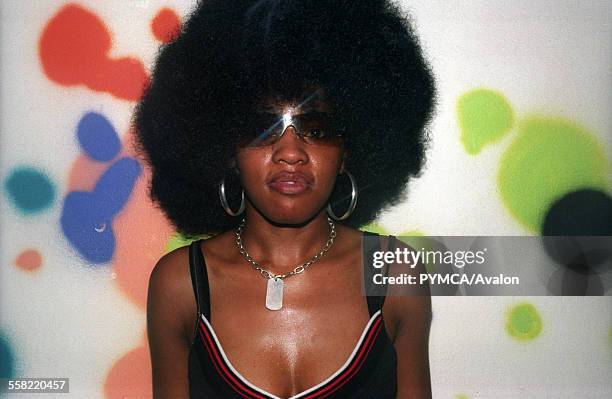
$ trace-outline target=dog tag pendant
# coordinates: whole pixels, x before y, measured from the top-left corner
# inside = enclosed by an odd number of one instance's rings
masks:
[[[282,308],[283,296],[283,288],[284,284],[282,279],[278,278],[270,278],[267,283],[266,300],[266,308],[270,310],[278,310]]]

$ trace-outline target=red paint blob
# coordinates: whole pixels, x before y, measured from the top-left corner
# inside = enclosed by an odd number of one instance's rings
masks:
[[[151,29],[156,39],[162,42],[166,43],[170,42],[176,38],[180,31],[181,25],[179,16],[170,8],[161,8],[151,22]]]
[[[148,76],[141,61],[135,58],[127,58],[113,59],[108,56],[112,43],[111,37],[106,26],[98,16],[82,7],[74,4],[68,4],[60,9],[49,21],[42,32],[39,43],[39,55],[43,71],[49,79],[61,85],[68,86],[83,84],[95,91],[107,92],[118,98],[128,100],[139,100],[148,82]]]
[[[29,272],[37,270],[41,267],[42,263],[42,258],[40,254],[37,250],[33,249],[28,249],[21,252],[15,260],[15,264],[23,271]]]

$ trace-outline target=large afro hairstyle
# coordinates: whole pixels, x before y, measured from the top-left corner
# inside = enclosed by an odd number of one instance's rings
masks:
[[[344,224],[355,228],[373,221],[381,210],[402,200],[410,177],[419,175],[423,166],[428,139],[426,127],[431,116],[435,97],[434,79],[407,16],[393,2],[380,0],[266,0],[252,1],[207,0],[200,2],[185,22],[175,40],[161,47],[148,88],[136,109],[134,120],[135,144],[138,152],[151,169],[150,196],[161,208],[179,232],[189,237],[226,231],[236,226],[241,218],[227,215],[220,204],[218,190],[220,182],[225,178],[228,201],[237,210],[241,191],[238,179],[232,168],[239,134],[261,97],[272,94],[287,99],[298,99],[308,87],[322,87],[333,110],[333,125],[342,131],[347,152],[344,166],[355,178],[359,187],[357,207]],[[347,209],[351,192],[349,179],[340,175],[330,201],[336,214],[341,215]]]

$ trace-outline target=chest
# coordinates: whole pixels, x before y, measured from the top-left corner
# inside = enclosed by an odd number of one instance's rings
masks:
[[[368,311],[366,298],[361,294],[360,279],[346,279],[336,284],[320,284],[313,291],[313,280],[286,280],[283,309],[276,311],[265,309],[265,279],[255,280],[245,288],[244,282],[218,280],[211,283],[211,314],[206,323],[217,349],[241,378],[266,391],[281,397],[288,397],[318,385],[341,371],[358,351],[372,322]]]
[[[395,397],[396,377],[396,353],[385,334],[382,317],[379,310],[368,321],[355,345],[348,352],[347,358],[330,367],[337,360],[338,348],[324,346],[308,352],[297,349],[289,352],[269,350],[267,345],[263,345],[261,349],[246,348],[252,355],[235,357],[232,353],[244,351],[243,346],[231,344],[224,348],[210,324],[203,318],[203,335],[209,336],[208,344],[201,345],[204,340],[195,342],[192,351],[197,357],[198,365],[190,364],[190,382],[203,381],[210,386],[206,392],[216,391],[214,397],[235,397],[236,391],[252,395],[246,397],[285,398],[311,398],[328,397],[331,393],[333,398],[356,397],[372,397],[362,395],[375,393],[383,395],[375,397]],[[195,368],[204,370],[204,375],[192,372]],[[201,348],[207,345],[206,352]]]

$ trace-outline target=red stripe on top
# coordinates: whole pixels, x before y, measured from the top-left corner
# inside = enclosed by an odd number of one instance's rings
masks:
[[[340,388],[354,376],[360,369],[364,359],[365,359],[373,346],[373,343],[380,329],[382,319],[380,315],[371,327],[367,337],[362,344],[358,354],[353,360],[352,365],[331,381],[311,394],[303,398],[306,399],[310,399],[320,397],[323,395],[328,395],[334,392]],[[331,390],[328,394],[327,392]]]
[[[241,380],[234,376],[234,374],[226,365],[220,354],[216,344],[209,334],[207,326],[200,320],[200,327],[204,333],[208,345],[210,345],[214,353],[212,357],[216,362],[221,368],[221,370],[216,366],[217,370],[224,378],[233,389],[243,396],[244,396],[241,390],[259,399],[269,399],[269,396],[262,396],[259,392],[255,391],[250,387],[242,382]],[[228,381],[225,376],[229,377],[233,384]],[[252,397],[245,397],[250,399]]]
[[[319,395],[325,395],[319,397],[325,397],[332,394],[343,386],[351,380],[360,370],[368,356],[374,345],[371,345],[364,350],[363,358],[360,364],[355,366],[352,371],[348,371],[345,378],[341,382],[339,379],[334,381],[335,382],[331,383],[337,385],[331,389],[331,391],[324,394],[322,393]],[[375,335],[377,336],[381,329],[379,328]],[[327,391],[328,387],[325,388]]]
[[[380,314],[370,327],[366,337],[358,351],[357,355],[351,360],[351,366],[346,369],[339,375],[312,393],[302,398],[304,399],[313,399],[328,396],[339,389],[344,385],[359,371],[372,348],[376,338],[382,329],[382,317]],[[250,395],[245,397],[245,393],[252,395],[258,399],[270,399],[269,395],[263,396],[258,391],[254,391],[251,387],[243,383],[238,377],[226,364],[220,353],[218,346],[211,336],[208,328],[204,322],[200,319],[199,323],[204,342],[215,367],[217,371],[230,386],[244,398],[251,399]]]
[[[239,390],[239,387],[235,387],[231,380],[224,374],[220,368],[219,364],[215,360],[215,354],[213,353],[209,343],[207,342],[203,332],[200,330],[199,332],[201,339],[203,342],[205,347],[209,354],[209,357],[218,374],[219,374],[228,385],[242,397],[246,399],[252,399],[252,396],[245,396],[245,394]]]

